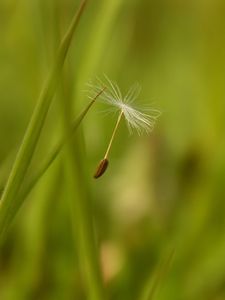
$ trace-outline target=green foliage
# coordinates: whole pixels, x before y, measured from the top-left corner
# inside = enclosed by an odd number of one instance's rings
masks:
[[[0,214],[0,234],[2,235],[7,229],[12,219],[21,203],[16,200],[20,199],[17,195],[25,176],[37,144],[48,111],[58,83],[63,65],[75,30],[83,10],[86,1],[83,1],[78,11],[75,15],[69,28],[63,39],[56,57],[56,60],[52,68],[52,70],[44,87],[39,98],[30,121],[14,164],[11,171],[1,199]]]
[[[225,298],[224,279],[225,260],[224,223],[224,187],[225,165],[224,129],[225,11],[224,1],[123,0],[89,1],[76,30],[75,42],[71,42],[73,28],[66,37],[58,53],[59,43],[80,3],[72,0],[1,0],[0,5],[0,34],[1,38],[0,57],[0,131],[1,138],[0,157],[0,187],[4,189],[0,206],[0,231],[3,235],[0,251],[0,300],[66,299],[117,300],[167,299],[178,300],[219,300]],[[128,135],[126,126],[122,119],[111,151],[107,172],[97,180],[93,179],[95,168],[106,149],[117,115],[100,113],[108,108],[99,101],[79,117],[80,112],[89,105],[85,91],[85,83],[104,73],[117,82],[124,94],[136,80],[142,85],[142,92],[137,102],[138,106],[149,104],[163,112],[151,135]],[[37,103],[36,98],[45,79],[49,78]],[[175,249],[174,259],[168,258],[169,249]],[[77,129],[72,138],[67,139],[73,128]],[[30,117],[35,107],[31,123]]]

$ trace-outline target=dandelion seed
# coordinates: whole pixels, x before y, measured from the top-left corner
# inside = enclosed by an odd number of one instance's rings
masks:
[[[108,146],[104,157],[101,161],[94,176],[96,178],[102,176],[106,170],[108,165],[108,158],[111,147],[116,133],[118,129],[120,122],[124,116],[130,135],[135,129],[140,136],[144,132],[148,133],[152,131],[154,127],[155,123],[157,119],[161,113],[157,110],[150,107],[146,108],[143,110],[138,109],[133,106],[134,102],[140,94],[141,88],[139,84],[135,84],[130,88],[125,96],[123,96],[117,84],[113,82],[106,76],[105,77],[106,83],[97,78],[97,85],[89,81],[89,98],[93,97],[93,93],[97,94],[105,87],[103,91],[99,96],[100,100],[112,106],[114,111],[118,111],[119,115]]]
[[[98,178],[102,176],[106,170],[108,166],[109,161],[107,161],[109,160],[105,158],[101,160],[94,175],[94,178]]]

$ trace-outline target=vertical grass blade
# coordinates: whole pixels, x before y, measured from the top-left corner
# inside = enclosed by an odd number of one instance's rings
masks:
[[[141,298],[140,296],[140,300],[153,300],[157,290],[159,288],[160,284],[168,271],[174,256],[174,250],[172,250],[169,255],[166,259],[165,261],[161,262],[160,266],[158,268],[153,275],[153,279],[152,276],[148,279],[146,286],[145,285]]]
[[[89,190],[89,182],[86,177],[86,170],[85,149],[82,138],[82,130],[76,134],[75,139],[69,139],[65,146],[65,150],[63,158],[65,170],[64,179],[65,177],[65,185],[71,216],[72,229],[75,245],[78,252],[78,256],[79,268],[84,288],[84,292],[87,300],[106,300],[100,262],[100,258],[94,226],[93,204],[91,194]],[[61,90],[60,100],[61,107],[60,111],[62,115],[62,125],[64,133],[64,136],[69,136],[71,131],[73,98],[72,93],[67,93],[67,89],[64,88],[68,77],[66,73],[64,73],[64,81]]]
[[[66,152],[65,161],[66,179],[67,183],[68,199],[70,207],[74,238],[79,257],[79,267],[85,286],[85,293],[88,300],[105,300],[107,299],[105,294],[103,280],[100,263],[100,257],[94,227],[93,209],[92,205],[91,196],[88,190],[82,168],[77,160],[81,157],[77,153],[75,158],[73,147],[69,146]]]
[[[81,132],[75,136],[75,140],[71,139],[70,138],[66,144],[64,154],[66,187],[68,201],[70,208],[74,239],[76,247],[78,251],[79,263],[79,267],[85,287],[85,293],[88,300],[105,300],[104,289],[99,256],[94,227],[92,200],[90,195],[88,182],[85,177],[85,161],[82,140],[79,135]],[[71,115],[73,100],[72,96],[68,94],[67,101],[62,101],[65,99],[65,89],[62,88],[61,102],[62,122],[64,132],[64,136],[69,136],[71,131]]]
[[[31,160],[39,138],[46,116],[57,86],[65,59],[75,30],[76,29],[87,1],[83,0],[80,5],[73,19],[69,28],[62,41],[57,54],[55,64],[54,64],[51,72],[38,100],[21,145],[7,182],[6,187],[3,193],[0,204],[0,236],[2,236],[7,229],[13,219],[15,207],[20,206],[20,199],[17,195],[25,176]]]

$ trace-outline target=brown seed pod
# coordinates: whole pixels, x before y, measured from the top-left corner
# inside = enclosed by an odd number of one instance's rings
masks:
[[[109,162],[108,159],[105,158],[101,160],[94,175],[94,179],[95,177],[96,179],[102,176],[106,170],[108,166]]]

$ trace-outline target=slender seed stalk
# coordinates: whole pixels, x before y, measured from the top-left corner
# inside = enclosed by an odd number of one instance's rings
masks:
[[[110,140],[106,151],[104,157],[100,162],[94,175],[94,179],[95,177],[96,179],[102,176],[105,172],[108,166],[109,162],[108,158],[112,145],[113,142],[120,123],[123,115],[123,110],[120,111],[120,112],[115,126]]]
[[[111,149],[112,144],[115,137],[115,135],[117,131],[121,120],[123,115],[123,112],[122,109],[119,115],[115,126],[113,132],[108,146],[105,154],[104,159],[108,159],[109,153]]]

